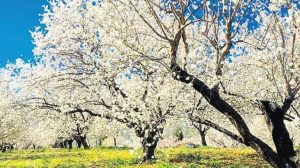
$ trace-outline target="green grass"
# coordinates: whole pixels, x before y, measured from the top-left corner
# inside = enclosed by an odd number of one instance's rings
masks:
[[[68,167],[83,168],[87,167],[96,168],[100,167],[103,168],[107,167],[111,168],[115,167],[130,168],[134,167],[137,168],[180,168],[202,168],[210,167],[214,168],[223,167],[237,168],[256,167],[270,167],[267,163],[260,158],[258,156],[253,150],[247,148],[245,149],[220,148],[202,147],[193,149],[181,147],[179,148],[173,148],[157,149],[156,154],[157,160],[151,163],[141,163],[141,150],[136,150],[133,152],[128,148],[96,148],[88,150],[78,149],[69,150],[65,149],[50,149],[28,150],[19,150],[0,154],[0,167],[48,167],[70,168]]]

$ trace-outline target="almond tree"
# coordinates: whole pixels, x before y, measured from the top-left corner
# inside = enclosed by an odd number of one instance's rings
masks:
[[[1,68],[0,71],[0,130],[1,134],[0,139],[0,152],[4,152],[10,149],[14,149],[20,145],[19,140],[22,136],[23,133],[26,128],[24,125],[24,119],[23,121],[24,114],[19,111],[13,109],[13,103],[14,97],[12,93],[16,92],[15,88],[9,84],[10,78],[10,73],[5,68]]]
[[[26,111],[40,111],[39,115],[50,113],[56,114],[60,117],[56,123],[58,127],[61,127],[56,146],[66,147],[68,142],[73,139],[77,141],[80,146],[81,142],[85,148],[89,148],[86,142],[86,137],[92,117],[98,117],[109,120],[114,120],[125,125],[134,131],[137,137],[141,138],[141,144],[144,150],[144,161],[154,159],[154,152],[163,132],[165,124],[168,118],[176,112],[173,102],[177,102],[180,94],[175,92],[178,87],[175,81],[170,82],[170,76],[160,76],[155,72],[148,72],[145,68],[142,72],[141,68],[133,67],[128,68],[128,72],[124,71],[111,80],[104,76],[97,70],[81,73],[77,72],[72,69],[56,71],[55,67],[48,66],[47,64],[42,63],[28,68],[21,69],[28,64],[23,64],[12,68],[11,73],[16,69],[20,69],[11,84],[21,89],[14,94],[18,99],[14,101],[16,107]]]
[[[188,32],[193,33],[193,29],[189,31],[188,25],[196,20],[189,21],[190,19],[186,17],[184,12],[188,7],[186,2],[167,2],[167,8],[165,12],[174,16],[174,22],[178,24],[178,28],[172,36],[167,34],[169,26],[163,26],[167,23],[157,17],[164,14],[160,11],[164,6],[151,1],[142,2],[148,9],[139,4],[137,5],[130,1],[126,3],[129,7],[125,11],[136,11],[136,17],[140,17],[140,21],[134,21],[137,23],[144,22],[153,35],[160,36],[162,40],[169,41],[170,49],[169,58],[170,69],[173,73],[174,79],[184,83],[191,84],[193,88],[199,92],[209,103],[228,118],[236,128],[239,134],[235,134],[210,122],[210,126],[215,128],[228,135],[234,139],[246,145],[251,147],[264,157],[273,167],[296,167],[297,159],[293,145],[283,121],[285,115],[296,96],[299,89],[297,84],[293,87],[285,98],[282,106],[278,106],[274,103],[268,100],[259,100],[261,110],[265,112],[268,125],[270,125],[274,143],[276,147],[277,152],[275,152],[265,143],[251,133],[245,121],[237,110],[227,101],[223,99],[222,90],[227,94],[232,94],[224,85],[222,79],[224,76],[224,65],[226,62],[226,56],[229,56],[231,50],[236,43],[250,43],[245,40],[248,37],[243,37],[245,34],[234,21],[240,17],[240,24],[243,20],[243,14],[248,12],[244,2],[240,1],[233,3],[222,2],[225,7],[219,5],[215,5],[221,10],[214,11],[215,9],[210,10],[209,1],[199,4],[200,8],[203,7],[203,15],[207,13],[207,17],[203,23],[204,29],[216,34],[215,37],[208,33],[208,38],[211,42],[211,46],[215,48],[217,55],[212,55],[215,75],[215,84],[210,88],[202,79],[188,73],[188,69],[185,63],[179,63],[180,58],[185,60],[185,56],[180,52],[179,48],[185,48],[185,51],[188,55],[189,44],[186,38]],[[131,38],[124,39],[125,43],[131,40]],[[110,12],[109,16],[118,17]],[[201,31],[197,24],[197,31]],[[143,47],[147,47],[147,45],[139,45]],[[140,30],[141,33],[146,30]],[[128,16],[132,16],[131,12]],[[119,11],[119,8],[114,11]],[[156,21],[151,22],[151,19]],[[159,6],[157,10],[154,9]]]
[[[102,75],[112,78],[128,67],[140,66],[145,67],[149,72],[154,71],[158,74],[168,72],[172,73],[174,80],[190,85],[193,89],[203,96],[208,103],[227,118],[236,129],[238,133],[234,133],[212,122],[207,124],[229,136],[235,140],[252,148],[274,167],[297,167],[297,157],[287,130],[284,123],[284,119],[299,90],[298,79],[292,75],[288,77],[285,67],[285,57],[291,55],[297,58],[296,31],[285,36],[282,27],[287,27],[286,24],[274,26],[266,24],[268,20],[264,19],[274,15],[275,21],[280,23],[286,19],[281,15],[280,7],[289,9],[288,14],[297,18],[299,12],[295,4],[288,2],[267,2],[251,0],[223,1],[212,1],[208,0],[200,1],[185,0],[181,1],[164,1],[146,0],[132,1],[128,0],[108,1],[86,1],[74,0],[72,1],[51,1],[51,6],[45,10],[42,22],[46,27],[46,31],[36,30],[33,35],[36,46],[35,51],[36,55],[43,57],[46,62],[54,59],[60,62],[63,67],[74,69],[78,72],[88,72],[95,69],[101,69]],[[274,60],[274,66],[277,60],[281,61],[279,69],[284,70],[280,77],[284,78],[286,90],[280,106],[273,101],[265,98],[253,101],[246,98],[253,94],[252,90],[245,90],[246,86],[239,79],[235,79],[239,69],[246,70],[242,62],[233,61],[234,57],[248,56],[259,51],[269,56],[272,50],[268,50],[269,41],[265,41],[265,36],[270,32],[269,28],[274,30],[272,35],[275,39],[281,36],[281,42],[274,44],[279,44],[284,50],[291,47],[291,52],[279,52],[280,59]],[[276,152],[271,147],[251,133],[247,124],[241,114],[240,105],[248,111],[249,104],[260,108],[267,118],[267,123],[270,127]],[[295,18],[286,23],[297,29],[299,23]],[[232,105],[230,97],[238,97],[238,103]],[[260,28],[258,32],[254,32],[253,25]],[[255,77],[260,77],[260,73],[254,73]],[[259,85],[249,85],[254,89]],[[229,85],[233,83],[240,85]],[[259,43],[255,44],[258,38]]]
[[[90,84],[90,92],[85,93],[86,97],[81,94],[81,102],[75,105],[71,105],[71,108],[64,112],[71,114],[87,114],[91,116],[103,118],[116,121],[125,124],[130,129],[134,130],[136,136],[140,138],[144,153],[143,160],[146,161],[154,159],[154,152],[163,132],[166,121],[174,112],[173,102],[177,102],[175,94],[167,94],[168,92],[172,93],[174,89],[171,85],[167,89],[162,87],[161,83],[165,83],[167,80],[163,78],[160,80],[146,79],[133,73],[128,80],[126,76],[119,84],[109,81],[99,91],[99,87],[93,88]],[[98,82],[95,86],[99,86]]]

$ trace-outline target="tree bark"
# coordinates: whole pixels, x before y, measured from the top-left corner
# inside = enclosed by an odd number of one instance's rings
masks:
[[[84,148],[85,149],[89,149],[89,145],[88,144],[85,136],[80,136],[81,141]]]
[[[206,136],[207,132],[208,131],[210,127],[209,125],[206,125],[202,122],[204,121],[200,119],[201,118],[197,119],[190,118],[190,121],[191,119],[193,125],[198,131],[200,135],[201,141],[202,146],[207,146]],[[207,120],[203,120],[205,121]]]
[[[68,148],[71,149],[72,149],[73,140],[72,139],[68,139],[70,140],[67,140]]]
[[[157,146],[157,141],[155,141],[151,144],[148,143],[144,144],[143,145],[143,162],[145,162],[150,161],[155,159],[155,150]]]
[[[68,146],[67,140],[63,141],[63,148],[67,148]]]
[[[296,157],[297,157],[296,153],[294,149],[293,143],[291,139],[288,131],[284,123],[284,116],[285,114],[283,108],[279,107],[276,103],[267,101],[261,101],[265,115],[266,122],[271,133],[276,149],[278,155],[283,158],[288,162],[291,167],[296,167],[296,163],[294,159]]]
[[[75,140],[77,144],[77,148],[81,148],[82,144],[82,143],[81,139],[77,137]]]
[[[64,148],[64,142],[59,142],[59,146],[60,148]]]
[[[202,146],[207,146],[206,136],[206,132],[202,131],[199,131],[199,132],[201,139]]]
[[[99,146],[102,146],[102,139],[100,137],[99,142]]]
[[[179,66],[176,62],[176,53],[172,53],[171,68],[173,72],[174,79],[184,83],[191,83],[193,88],[197,91],[206,99],[208,103],[214,107],[228,118],[238,131],[241,136],[240,142],[246,145],[251,147],[258,153],[270,164],[274,167],[279,168],[291,167],[296,168],[296,166],[291,165],[287,167],[288,162],[284,158],[280,156],[269,146],[264,142],[258,138],[251,134],[251,133],[243,118],[241,116],[232,106],[223,99],[222,99],[217,91],[213,89],[211,89],[202,81],[189,74],[185,71],[179,67]]]
[[[114,146],[116,147],[117,145],[116,137],[113,138],[114,142]]]
[[[148,134],[139,134],[144,136],[142,141],[143,153],[143,162],[152,161],[150,160],[155,160],[155,150],[157,146],[158,140],[158,139],[154,137],[159,133],[157,131],[149,130]],[[160,130],[162,133],[162,128],[161,128],[157,130]],[[145,132],[144,130],[143,132]]]
[[[2,152],[6,152],[7,148],[6,145],[2,145],[1,153]]]
[[[84,136],[77,136],[75,139],[75,140],[77,143],[77,147],[80,148],[81,148],[82,145],[84,149],[89,149],[89,146],[86,140],[86,137]]]

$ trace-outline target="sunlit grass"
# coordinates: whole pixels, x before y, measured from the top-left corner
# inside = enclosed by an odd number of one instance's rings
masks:
[[[158,149],[156,153],[157,161],[150,163],[141,163],[141,157],[142,153],[141,150],[134,150],[127,148],[94,148],[89,150],[77,149],[70,150],[66,149],[50,149],[28,150],[11,151],[11,152],[0,154],[0,167],[58,167],[62,168],[75,167],[104,167],[119,167],[128,168],[132,167],[145,168],[157,168],[180,167],[184,168],[213,167],[229,167],[233,168],[238,167],[269,167],[267,163],[260,158],[258,156],[252,149],[247,148],[243,149],[221,148],[202,147],[193,149],[191,148],[179,147],[181,148],[172,148]]]

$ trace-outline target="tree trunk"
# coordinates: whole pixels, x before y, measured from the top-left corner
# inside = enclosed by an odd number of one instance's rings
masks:
[[[289,133],[284,123],[284,116],[285,114],[282,108],[277,105],[276,103],[267,101],[262,101],[263,109],[268,127],[270,131],[276,148],[277,154],[285,160],[292,167],[296,167],[297,162],[296,164],[295,158],[297,157],[296,153],[294,149],[293,143],[289,135]]]
[[[66,148],[67,148],[68,144],[66,139],[63,143],[63,147]]]
[[[150,161],[155,159],[155,150],[157,146],[157,141],[156,141],[154,142],[152,143],[154,144],[149,144],[147,143],[143,145],[143,162],[145,162]]]
[[[99,142],[99,146],[102,146],[102,139],[100,137]]]
[[[68,148],[71,149],[72,149],[73,140],[71,139],[69,140],[67,140]]]
[[[207,101],[211,105],[216,108],[219,112],[223,114],[228,118],[238,131],[240,135],[238,138],[240,142],[246,145],[251,147],[258,153],[270,164],[274,167],[278,168],[282,168],[291,167],[296,168],[296,166],[291,165],[285,158],[280,156],[269,146],[264,142],[258,138],[252,135],[247,125],[244,120],[238,112],[228,103],[223,99],[219,95],[218,91],[213,88],[211,89],[202,81],[195,77],[189,74],[180,67],[176,62],[176,52],[172,52],[171,68],[174,73],[174,79],[187,84],[191,83],[193,88],[201,94]],[[288,163],[291,166],[287,166]],[[278,142],[273,142],[276,143]],[[279,143],[282,144],[284,143]]]
[[[201,139],[202,146],[207,146],[206,137],[206,132],[205,132],[201,130],[199,132]]]
[[[197,120],[197,121],[195,124],[192,120],[192,122],[194,126],[198,131],[200,135],[201,141],[202,146],[207,146],[206,136],[207,132],[208,131],[210,127],[204,124],[203,124],[202,120],[198,119],[200,120]]]
[[[59,148],[59,142],[57,140],[53,146],[53,148]]]
[[[82,143],[80,138],[78,136],[75,140],[77,144],[77,148],[81,148]]]
[[[89,149],[89,145],[88,144],[85,136],[80,136],[80,139],[84,148],[85,149]]]
[[[8,145],[7,143],[7,150],[13,150],[13,145],[9,143]]]
[[[3,145],[1,151],[2,152],[6,152],[7,148],[6,145]]]
[[[113,138],[114,142],[114,146],[116,147],[117,145],[116,137]]]
[[[64,142],[59,142],[59,146],[60,148],[64,148]]]

